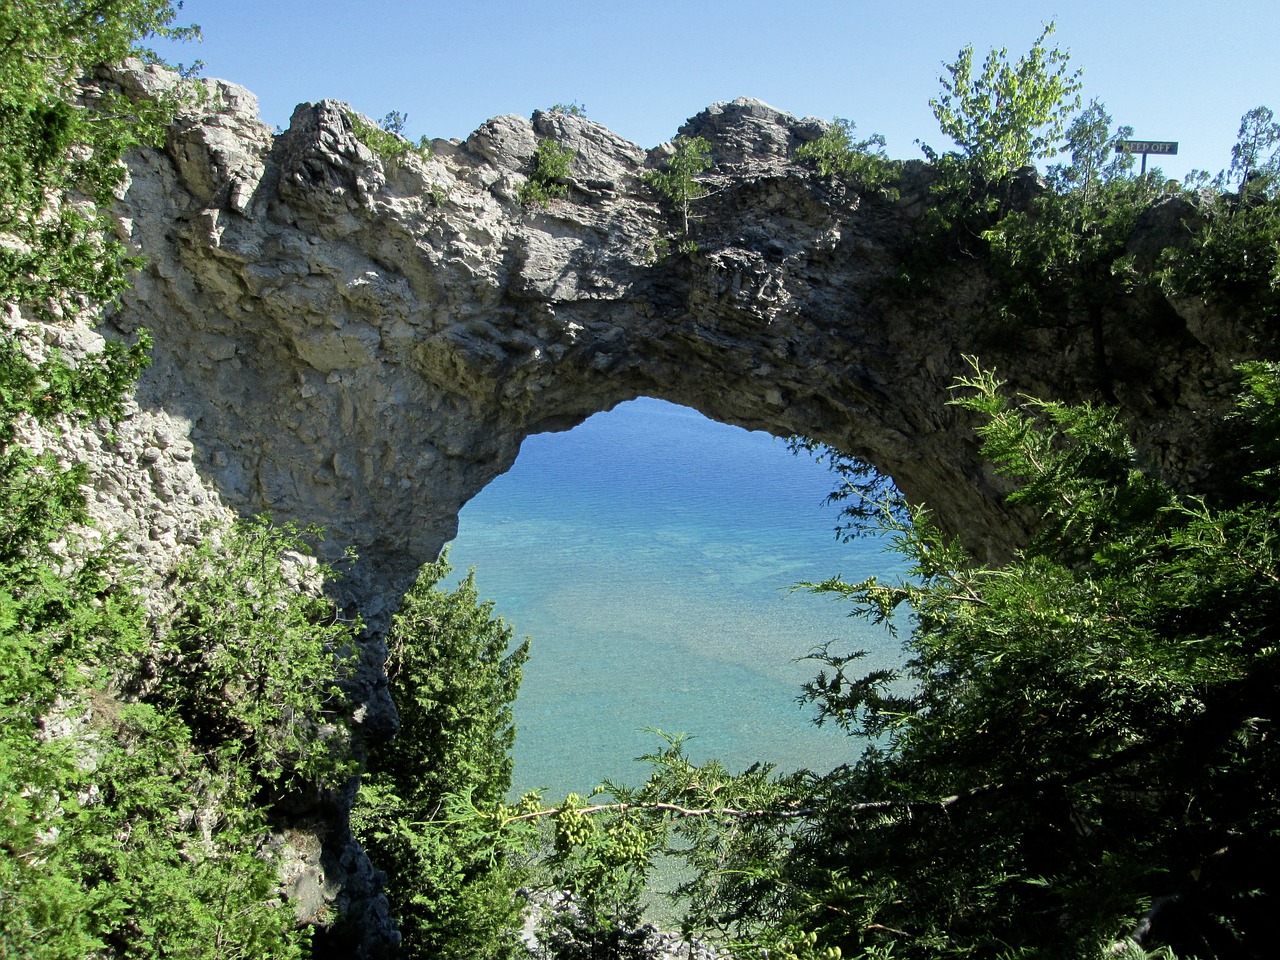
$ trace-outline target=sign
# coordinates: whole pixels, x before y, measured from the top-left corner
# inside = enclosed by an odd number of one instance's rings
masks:
[[[1116,142],[1116,153],[1126,152],[1131,153],[1167,155],[1176,155],[1178,151],[1178,141],[1152,141],[1124,140]]]

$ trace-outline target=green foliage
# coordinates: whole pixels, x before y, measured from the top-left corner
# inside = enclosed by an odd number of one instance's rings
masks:
[[[891,479],[880,472],[868,462],[810,438],[796,435],[787,440],[792,454],[809,454],[818,463],[826,463],[832,473],[838,476],[839,484],[826,499],[827,504],[842,504],[835,533],[846,541],[879,532],[881,521],[886,510],[899,520],[907,518],[907,504]]]
[[[943,93],[929,102],[943,132],[956,142],[960,150],[942,153],[924,144],[923,149],[935,172],[923,241],[910,252],[903,279],[915,287],[939,282],[946,272],[944,265],[960,257],[980,258],[987,252],[981,237],[1005,215],[1023,204],[1035,192],[1036,183],[1026,175],[1033,162],[1058,154],[1067,121],[1079,101],[1079,72],[1068,73],[1068,55],[1044,45],[1054,26],[1047,25],[1028,54],[1011,64],[1006,49],[990,51],[979,75],[974,76],[973,49],[967,46],[940,79]]]
[[[1237,367],[1242,376],[1242,391],[1236,419],[1246,427],[1239,448],[1245,459],[1244,482],[1249,486],[1263,491],[1280,486],[1280,364],[1273,361],[1251,361]]]
[[[576,152],[550,138],[541,138],[538,143],[533,162],[533,170],[518,191],[521,204],[547,206],[551,200],[567,196],[568,190],[567,179],[573,162],[576,158]]]
[[[480,602],[472,574],[450,592],[438,587],[451,571],[445,557],[423,568],[396,615],[388,639],[388,674],[402,724],[398,738],[372,752],[352,824],[375,864],[389,873],[388,895],[404,936],[403,957],[500,958],[514,956],[518,906],[513,895],[522,877],[514,858],[523,841],[497,843],[489,812],[501,803],[510,784],[514,728],[511,710],[528,650],[528,640],[511,650],[511,628],[492,615],[493,604]]]
[[[986,260],[996,284],[982,314],[973,318],[980,337],[1005,341],[1023,331],[1046,328],[1083,331],[1091,348],[1098,396],[1113,401],[1110,347],[1114,325],[1123,320],[1115,309],[1130,293],[1158,285],[1170,297],[1202,299],[1258,328],[1280,308],[1280,205],[1268,191],[1268,174],[1256,171],[1236,195],[1213,188],[1179,192],[1185,233],[1167,235],[1164,250],[1136,257],[1131,241],[1148,211],[1158,202],[1174,199],[1159,171],[1135,178],[1130,155],[1114,153],[1114,142],[1129,135],[1127,126],[1113,130],[1107,110],[1095,99],[1071,121],[1065,140],[1071,161],[1049,166],[1047,187],[1029,181],[1011,196],[1008,183],[982,187],[967,166],[940,159],[929,237],[911,253],[907,276],[916,284],[940,282],[949,260],[961,255]],[[1264,107],[1245,116],[1235,157],[1257,157],[1266,139],[1261,129]]]
[[[933,178],[924,234],[907,253],[899,281],[917,295],[921,288],[944,285],[949,265],[960,259],[984,259],[989,252],[985,237],[1007,214],[1023,212],[1042,189],[1031,164],[1059,153],[1070,116],[1079,102],[1079,72],[1069,73],[1067,54],[1044,46],[1054,27],[1048,24],[1028,54],[1011,63],[1005,49],[990,51],[979,74],[975,77],[972,47],[966,47],[940,80],[943,90],[930,104],[942,130],[956,142],[960,150],[942,153],[926,145],[922,148],[932,164]],[[1080,183],[1088,195],[1105,166],[1099,155],[1109,136],[1105,111],[1093,103],[1070,126],[1072,165],[1052,168],[1051,174],[1063,193],[1076,193]]]
[[[1227,508],[1181,497],[1142,470],[1115,414],[1103,408],[1008,398],[992,375],[980,372],[960,383],[956,403],[979,417],[984,453],[1020,485],[1013,499],[1042,517],[1035,538],[1011,563],[979,568],[919,510],[884,517],[911,569],[901,579],[811,585],[851,602],[859,615],[892,628],[910,618],[904,667],[859,674],[859,652],[817,651],[822,671],[805,690],[821,716],[862,739],[862,757],[825,775],[777,775],[763,766],[733,776],[717,764],[692,765],[677,738],[652,757],[650,779],[638,789],[611,785],[551,808],[533,794],[497,817],[509,826],[541,818],[554,822],[553,886],[570,894],[579,918],[562,945],[623,950],[641,877],[660,853],[685,858],[692,872],[681,888],[685,932],[722,937],[737,957],[934,957],[1266,956],[1276,936],[1272,862],[1280,846],[1280,756],[1272,736],[1280,683],[1280,516],[1274,470],[1280,453],[1280,367],[1261,362],[1244,367],[1239,422],[1252,494]]]
[[[356,136],[384,161],[397,161],[411,154],[427,159],[431,154],[429,142],[424,135],[415,145],[404,137],[403,132],[408,120],[407,114],[392,110],[375,126],[353,111],[347,110],[346,116]]]
[[[403,600],[388,638],[388,676],[401,694],[397,701],[404,733],[395,750],[395,768],[414,784],[415,796],[439,798],[468,788],[475,803],[488,803],[502,798],[509,787],[514,730],[511,707],[520,683],[520,669],[528,654],[528,640],[511,651],[512,629],[499,618],[493,618],[493,603],[479,600],[472,572],[449,592],[438,587],[451,571],[446,557],[423,568],[416,583]],[[413,754],[407,750],[411,740],[415,744]]]
[[[275,865],[259,850],[268,817],[262,790],[274,795],[341,772],[341,723],[333,699],[334,647],[350,647],[353,629],[331,623],[331,605],[291,589],[281,554],[302,547],[296,536],[258,521],[222,537],[223,553],[206,546],[182,568],[171,632],[158,643],[129,582],[111,571],[110,555],[85,554],[74,568],[33,540],[11,565],[0,617],[0,803],[0,915],[4,920],[0,954],[45,957],[125,956],[146,957],[302,956],[307,937],[276,901]],[[126,702],[120,690],[143,687],[145,702]]]
[[[858,140],[854,139],[855,124],[847,119],[835,118],[822,136],[797,148],[794,155],[796,159],[813,165],[823,176],[836,177],[850,182],[868,191],[880,191],[895,199],[898,191],[890,186],[896,178],[900,165],[888,159],[884,151],[885,139],[880,133]]]
[[[1079,104],[1080,71],[1070,72],[1068,54],[1044,44],[1054,31],[1054,23],[1047,24],[1028,54],[1010,64],[1006,48],[989,52],[978,75],[974,75],[973,46],[963,48],[954,62],[945,65],[947,74],[941,77],[942,94],[929,102],[942,131],[956,143],[970,175],[981,182],[994,183],[1019,168],[1057,153],[1068,118]],[[925,148],[932,160],[937,153]]]
[[[19,424],[32,421],[53,429],[59,416],[75,421],[120,415],[123,390],[145,363],[146,341],[132,348],[116,344],[74,365],[55,353],[33,362],[6,323],[0,334],[0,716],[0,955],[79,958],[102,945],[102,927],[88,914],[95,904],[95,880],[85,878],[77,856],[80,824],[93,821],[81,790],[88,783],[78,746],[50,734],[51,713],[74,716],[90,683],[102,676],[114,651],[137,652],[146,638],[142,610],[129,585],[115,578],[110,557],[84,550],[73,529],[85,521],[85,467],[24,449],[17,441]],[[170,3],[105,3],[89,9],[78,3],[6,3],[0,16],[0,178],[0,302],[47,316],[75,310],[86,300],[108,300],[122,290],[131,261],[103,235],[98,211],[120,179],[117,160],[140,139],[157,136],[156,117],[125,109],[106,113],[82,102],[78,81],[96,62],[118,61],[133,51],[136,40],[154,31],[166,32],[175,12]],[[73,189],[87,200],[74,206],[62,200]]]
[[[607,782],[586,798],[571,793],[556,808],[540,807],[540,798],[535,793],[522,798],[521,812],[527,815],[535,811],[551,816],[552,854],[543,861],[543,885],[565,897],[561,908],[543,917],[541,934],[557,958],[608,956],[643,956],[642,902],[648,871],[660,846],[666,842],[666,824],[645,807],[648,802],[675,794],[660,788],[638,790]]]
[[[600,957],[641,958],[650,956],[642,904],[648,873],[660,855],[682,858],[697,871],[680,895],[696,901],[734,873],[732,869],[705,871],[728,849],[717,832],[749,819],[764,822],[759,809],[781,793],[770,780],[765,766],[736,778],[715,762],[700,767],[692,764],[684,753],[683,739],[659,733],[664,747],[640,759],[652,769],[647,782],[637,788],[607,781],[585,797],[572,792],[560,804],[548,805],[537,791],[522,796],[516,805],[498,805],[488,817],[491,827],[510,842],[529,842],[529,832],[536,823],[542,843],[542,856],[527,880],[550,906],[543,909],[538,931],[543,955],[563,960]],[[704,937],[697,918],[684,925],[689,936]]]
[[[576,101],[572,101],[568,103],[555,103],[548,108],[548,112],[578,117],[586,117],[586,111],[584,105]]]
[[[1233,146],[1231,167],[1187,195],[1196,208],[1193,216],[1186,218],[1191,235],[1188,241],[1162,250],[1154,275],[1166,294],[1176,297],[1193,297],[1212,302],[1247,321],[1270,320],[1280,312],[1280,192],[1276,188],[1280,181],[1280,124],[1273,121],[1271,109],[1260,105],[1242,116],[1237,143]],[[1239,186],[1234,194],[1226,192],[1226,184],[1235,180]]]
[[[1021,209],[1008,212],[981,233],[998,286],[989,306],[987,319],[992,330],[1006,333],[1042,327],[1084,328],[1092,345],[1096,387],[1100,395],[1111,400],[1112,378],[1107,357],[1107,312],[1143,279],[1128,244],[1142,217],[1161,193],[1158,173],[1139,178],[1110,175],[1106,169],[1091,168],[1086,160],[1056,171],[1061,183],[1080,178],[1078,188],[1043,191]]]
[[[47,653],[31,659],[30,666],[43,662],[45,670],[62,670],[92,654],[91,643],[115,629],[114,611],[118,602],[129,606],[130,600],[113,590],[104,560],[86,555],[80,564],[67,564],[51,546],[67,535],[68,527],[87,521],[82,486],[88,477],[83,465],[62,465],[52,453],[33,453],[16,442],[18,424],[26,419],[52,426],[58,416],[79,422],[98,417],[119,417],[126,383],[145,365],[148,341],[144,336],[135,347],[111,343],[101,354],[82,359],[75,367],[55,353],[38,365],[31,363],[13,340],[0,341],[0,510],[0,630],[12,632],[9,650],[14,658],[14,670],[42,645]],[[57,683],[42,696],[48,703]],[[47,673],[50,682],[60,679],[57,673]]]
[[[117,63],[140,52],[138,41],[154,34],[178,38],[195,35],[195,28],[173,28],[178,6],[168,0],[106,0],[91,4],[66,0],[15,0],[0,8],[0,35],[6,38],[0,53],[0,234],[10,239],[0,246],[0,303],[20,303],[50,315],[78,309],[82,299],[107,303],[125,288],[129,271],[137,264],[105,230],[101,212],[124,177],[120,157],[137,144],[158,142],[169,105],[139,106],[122,102],[120,97],[86,95],[78,82],[98,63]],[[60,202],[69,190],[86,199],[83,203]]]
[[[550,822],[549,852],[540,863],[541,884],[553,906],[542,911],[537,933],[545,954],[560,960],[586,960],[604,956],[627,960],[642,960],[645,956],[640,900],[654,838],[646,832],[642,817],[620,812],[618,806],[595,804],[573,792],[555,809],[542,806],[539,794],[527,794],[510,816],[547,817]]]
[[[84,515],[83,469],[62,470],[51,458],[37,457],[7,443],[3,454],[4,481],[0,488],[0,511],[7,523],[4,556],[0,572],[0,884],[0,956],[83,957],[100,942],[99,929],[85,916],[95,899],[81,880],[74,829],[81,790],[87,785],[75,746],[45,736],[51,712],[74,715],[82,708],[88,660],[100,674],[104,656],[118,650],[136,652],[145,637],[142,612],[127,584],[113,584],[105,557],[88,556],[72,566],[53,548],[53,540]]]
[[[178,37],[191,31],[169,27],[177,13],[172,3],[117,0],[93,5],[63,2],[9,2],[0,12],[0,134],[0,300],[46,318],[78,310],[85,302],[110,300],[122,290],[134,262],[105,233],[100,211],[122,179],[121,156],[139,142],[159,140],[165,106],[137,108],[110,99],[86,102],[79,81],[96,63],[119,61],[138,51],[136,41],[154,33]],[[0,629],[12,632],[5,644],[15,667],[25,663],[39,637],[47,641],[51,655],[42,673],[53,684],[30,702],[45,704],[59,687],[59,673],[84,656],[91,637],[99,636],[92,604],[112,591],[101,562],[90,559],[61,576],[56,573],[61,563],[50,547],[70,525],[84,522],[84,467],[60,465],[51,454],[34,454],[16,443],[18,423],[29,419],[52,428],[58,416],[79,422],[120,415],[123,393],[147,362],[148,341],[144,334],[133,347],[112,342],[100,353],[70,362],[55,352],[33,361],[7,322],[0,326],[0,567]],[[101,604],[102,620],[115,626],[116,598]],[[85,200],[73,204],[63,199],[71,190]]]
[[[89,956],[220,958],[230,956],[304,957],[307,937],[294,929],[291,915],[271,903],[276,883],[272,864],[259,855],[258,840],[264,829],[262,814],[251,807],[252,786],[246,766],[228,770],[212,781],[181,723],[144,705],[114,705],[109,736],[92,755],[93,767],[85,770],[85,759],[41,743],[34,759],[44,762],[42,817],[13,806],[7,789],[2,840],[8,857],[0,858],[0,956],[78,959]],[[111,704],[99,692],[92,703],[98,711]]]
[[[8,327],[0,331],[0,955],[70,960],[119,957],[304,957],[309,938],[279,901],[275,862],[261,847],[274,799],[340,776],[346,736],[334,682],[355,627],[335,623],[331,604],[295,589],[280,553],[302,549],[296,535],[257,522],[206,543],[169,583],[179,592],[167,624],[154,623],[141,603],[143,586],[110,548],[91,547],[85,498],[87,467],[23,448],[20,429],[35,424],[52,433],[64,425],[122,416],[124,395],[147,361],[148,337],[73,359],[37,350]],[[158,142],[168,104],[138,106],[78,83],[97,63],[122,61],[151,32],[174,37],[175,3],[107,2],[16,2],[0,10],[0,295],[4,304],[49,321],[117,295],[135,264],[107,234],[100,212],[123,179],[123,152],[142,142]]]
[[[297,561],[309,552],[305,539],[293,526],[275,527],[265,517],[239,524],[220,539],[207,539],[175,570],[168,584],[175,602],[161,629],[163,643],[145,667],[149,678],[144,700],[174,710],[190,731],[195,744],[213,754],[226,750],[265,783],[285,779],[277,788],[319,783],[334,785],[351,771],[341,734],[345,704],[339,684],[354,666],[354,642],[361,624],[347,621],[317,587],[318,579],[332,577],[333,571],[319,564],[310,572]]]
[[[403,137],[408,121],[408,115],[400,111],[391,110],[385,115],[383,119],[379,121],[378,126],[384,131]]]
[[[1049,178],[1058,193],[1080,192],[1082,204],[1089,205],[1097,202],[1096,193],[1097,188],[1111,184],[1131,173],[1134,162],[1133,155],[1125,151],[1117,152],[1114,145],[1133,136],[1132,127],[1124,126],[1111,130],[1112,118],[1102,103],[1095,99],[1074,117],[1066,132],[1066,146],[1070,156],[1070,163],[1053,165],[1049,169]]]
[[[674,206],[681,219],[681,236],[686,239],[690,238],[691,203],[707,195],[707,188],[697,178],[712,166],[711,145],[705,138],[680,135],[673,140],[674,152],[665,160],[661,170],[646,172],[643,180]]]
[[[130,583],[121,578],[110,555],[85,549],[73,529],[86,521],[83,466],[28,451],[16,442],[18,423],[28,419],[52,428],[60,417],[74,422],[121,415],[123,393],[146,362],[147,342],[108,345],[102,353],[70,362],[55,353],[33,363],[6,328],[0,339],[0,755],[0,955],[47,958],[128,955],[224,956],[228,934],[254,953],[299,957],[291,920],[266,904],[273,881],[271,867],[255,855],[257,823],[214,824],[207,837],[193,827],[194,806],[214,788],[199,772],[183,728],[144,707],[115,709],[103,685],[124,661],[136,660],[149,643],[144,614]],[[150,32],[173,35],[174,4],[141,2],[19,3],[0,8],[0,193],[0,300],[46,316],[77,310],[86,301],[108,301],[123,289],[132,261],[104,235],[100,209],[122,178],[118,158],[136,143],[159,138],[162,109],[139,111],[117,100],[83,101],[77,81],[98,62],[119,62]],[[62,195],[73,190],[87,201],[69,205]]]
[[[1280,174],[1280,126],[1274,119],[1273,111],[1265,106],[1257,106],[1242,116],[1237,142],[1233,147],[1229,174],[1241,185],[1241,191],[1273,192],[1277,178]],[[1265,156],[1270,151],[1270,157]]]
[[[1179,197],[1196,209],[1183,217],[1186,235],[1169,235],[1165,250],[1138,259],[1129,244],[1145,212],[1172,193],[1158,172],[1134,178],[1131,155],[1114,153],[1114,143],[1131,135],[1130,127],[1112,128],[1110,115],[1096,99],[1071,118],[1078,100],[1078,73],[1069,73],[1065,54],[1045,47],[1051,24],[1026,56],[1011,65],[1004,50],[991,52],[980,76],[975,77],[971,49],[949,66],[942,97],[932,102],[942,128],[960,144],[962,153],[941,155],[926,147],[937,171],[926,241],[911,251],[903,278],[912,287],[941,283],[948,262],[960,256],[988,260],[997,284],[984,315],[974,318],[983,337],[1005,340],[1019,331],[1046,327],[1086,330],[1092,349],[1098,396],[1113,400],[1108,346],[1114,308],[1128,293],[1157,283],[1169,297],[1202,297],[1256,326],[1280,309],[1280,209],[1274,189],[1280,129],[1264,106],[1243,116],[1230,172]],[[1009,179],[1016,168],[1057,153],[1064,130],[1070,161],[1049,166],[1047,188],[1028,179]],[[1241,183],[1236,195],[1221,192],[1230,178]]]
[[[1180,955],[1263,956],[1274,932],[1268,862],[1280,841],[1280,794],[1270,788],[1280,759],[1267,732],[1274,722],[1277,671],[1274,623],[1280,622],[1280,516],[1265,467],[1253,500],[1222,511],[1179,497],[1141,470],[1114,414],[1100,408],[1006,399],[993,377],[980,373],[961,384],[969,393],[956,402],[982,416],[983,449],[1002,471],[1023,481],[1014,499],[1040,512],[1039,534],[1018,558],[1000,569],[977,568],[917,510],[909,522],[887,519],[913,569],[901,581],[815,584],[853,602],[860,615],[885,624],[901,609],[914,620],[904,671],[857,675],[855,654],[819,653],[824,671],[807,690],[825,719],[873,739],[857,765],[798,786],[791,803],[804,808],[790,835],[761,851],[740,850],[757,869],[775,871],[763,888],[719,899],[719,915],[774,929],[789,924],[818,932],[818,943],[850,953],[893,948],[894,956],[995,955],[1014,943],[1045,957],[1095,957],[1149,921],[1143,946],[1167,943]],[[1257,436],[1257,462],[1273,465],[1280,382],[1273,365],[1252,365],[1240,414]],[[1157,906],[1176,899],[1177,923]]]
[[[83,833],[68,839],[75,844],[74,862],[83,877],[93,879],[94,914],[106,941],[123,954],[142,957],[304,956],[305,935],[293,929],[292,916],[271,903],[276,886],[273,865],[259,855],[258,845],[265,828],[265,812],[251,803],[256,786],[250,765],[220,763],[212,777],[208,760],[181,720],[139,704],[120,707],[109,750],[101,757],[94,783],[101,799]]]

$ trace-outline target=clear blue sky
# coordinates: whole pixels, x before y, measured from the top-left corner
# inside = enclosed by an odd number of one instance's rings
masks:
[[[943,65],[971,42],[980,58],[988,48],[1006,46],[1014,56],[1028,49],[1045,21],[1057,21],[1056,41],[1084,71],[1085,95],[1103,100],[1118,123],[1131,123],[1138,138],[1180,140],[1180,155],[1161,164],[1169,175],[1180,177],[1194,166],[1216,171],[1227,165],[1242,112],[1262,103],[1280,112],[1280,0],[787,0],[638,0],[626,4],[604,0],[425,0],[421,2],[309,0],[186,0],[183,18],[204,28],[204,43],[162,50],[171,61],[205,60],[205,75],[234,80],[258,94],[265,123],[284,126],[296,103],[335,97],[378,119],[392,109],[408,113],[410,136],[464,137],[487,118],[577,100],[591,117],[646,148],[672,137],[684,120],[714,102],[750,95],[797,115],[852,118],[861,131],[884,133],[893,157],[919,157],[914,139],[945,147],[928,107]]]

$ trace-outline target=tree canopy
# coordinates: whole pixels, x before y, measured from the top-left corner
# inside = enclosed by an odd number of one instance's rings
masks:
[[[992,182],[1034,161],[1054,156],[1060,151],[1062,133],[1079,104],[1080,70],[1070,71],[1068,54],[1045,45],[1056,26],[1049,22],[1026,55],[1011,63],[1006,48],[989,52],[979,73],[975,74],[973,45],[962,48],[956,60],[946,65],[946,74],[939,78],[943,92],[929,102],[942,133],[954,140],[964,160],[984,179]],[[926,150],[933,159],[937,152]]]

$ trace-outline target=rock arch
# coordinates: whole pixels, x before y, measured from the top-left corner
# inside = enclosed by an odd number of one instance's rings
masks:
[[[392,602],[413,570],[453,535],[459,507],[511,464],[528,434],[567,427],[642,393],[692,407],[716,420],[779,434],[804,433],[873,462],[984,556],[998,555],[1018,539],[1017,520],[998,508],[1002,485],[977,458],[971,428],[944,400],[973,352],[1027,392],[1071,398],[1095,393],[1092,345],[1075,329],[1026,330],[1015,342],[983,341],[973,326],[990,284],[980,262],[948,264],[934,288],[903,298],[890,290],[924,224],[932,171],[922,163],[908,164],[894,195],[834,183],[789,158],[823,128],[748,99],[712,106],[682,129],[711,141],[715,163],[693,227],[697,253],[659,255],[673,222],[641,175],[661,162],[665,148],[645,151],[583,117],[552,113],[490,119],[465,141],[435,141],[428,156],[378,157],[358,138],[348,107],[332,101],[299,106],[288,130],[275,136],[256,120],[256,100],[244,89],[220,82],[214,100],[179,119],[165,149],[138,154],[119,211],[120,233],[150,259],[141,280],[110,322],[122,333],[145,325],[156,338],[155,362],[138,391],[140,409],[181,425],[198,475],[230,508],[325,526],[333,550],[353,546],[362,557],[347,587],[374,617]],[[1153,463],[1176,475],[1204,434],[1206,413],[1226,395],[1235,344],[1178,305],[1150,296],[1140,304],[1118,304],[1108,358],[1117,395]],[[544,207],[522,207],[518,196],[540,137],[552,137],[576,151],[567,197]],[[152,96],[173,78],[153,69],[110,73],[132,96]]]
[[[804,433],[875,463],[982,557],[1000,556],[1023,536],[1018,519],[1000,508],[1002,483],[978,460],[972,426],[944,401],[973,353],[1027,394],[1071,400],[1098,396],[1097,342],[1086,328],[1050,324],[991,336],[979,322],[992,282],[978,259],[939,264],[930,284],[896,285],[929,215],[931,169],[908,163],[892,195],[825,179],[790,158],[823,128],[748,99],[712,106],[683,128],[712,143],[711,194],[697,204],[693,255],[658,255],[674,221],[642,179],[667,149],[643,150],[584,118],[550,113],[490,120],[465,141],[435,141],[428,156],[377,157],[360,139],[347,107],[332,101],[299,106],[288,130],[275,135],[259,122],[252,93],[214,80],[209,99],[178,116],[164,148],[136,153],[115,216],[118,236],[149,261],[133,289],[106,318],[109,335],[151,330],[155,357],[124,423],[68,432],[56,441],[94,469],[94,512],[157,569],[201,533],[202,520],[235,512],[322,525],[334,557],[353,546],[361,558],[340,586],[374,627],[383,623],[417,567],[453,535],[460,506],[513,463],[524,437],[568,427],[642,393],[692,407],[717,420],[780,434]],[[1148,462],[1177,482],[1205,464],[1204,439],[1233,394],[1231,363],[1260,351],[1246,327],[1148,288],[1104,309],[1106,392],[1119,403]],[[320,811],[298,811],[311,841],[289,870],[293,889],[325,889],[372,939],[391,930],[375,873],[346,828],[348,793]],[[518,197],[541,137],[553,137],[576,152],[566,197],[545,207],[523,208]],[[375,629],[354,694],[360,730],[378,736],[395,728]],[[99,75],[131,97],[155,97],[175,84],[174,75],[136,64]],[[1159,249],[1188,211],[1157,205],[1131,241],[1136,256]],[[94,348],[96,334],[70,323],[35,332],[73,353]]]

